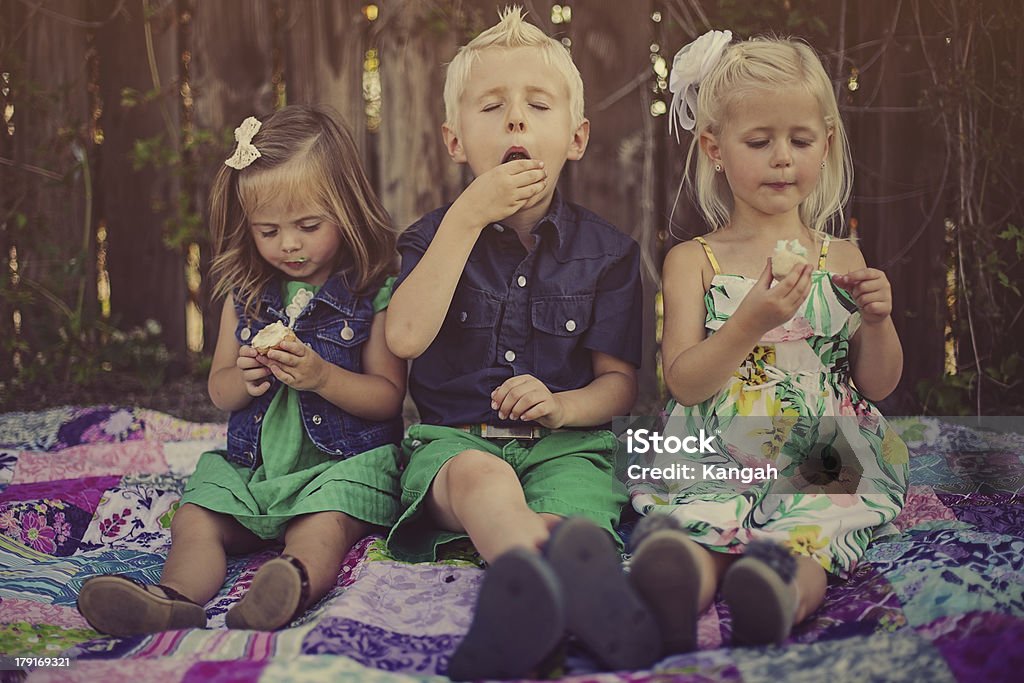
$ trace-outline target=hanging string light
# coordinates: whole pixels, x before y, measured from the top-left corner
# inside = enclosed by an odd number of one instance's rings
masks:
[[[653,75],[651,85],[653,97],[650,109],[651,116],[656,117],[666,114],[668,110],[666,95],[668,84],[668,62],[661,53],[662,49],[660,37],[662,16],[661,11],[653,10],[650,16],[654,38],[649,47]]]
[[[380,56],[377,48],[369,48],[364,53],[362,85],[367,130],[370,134],[379,132],[381,121],[382,93],[380,73]],[[377,20],[379,13],[378,5],[373,4],[363,6],[363,14],[367,21],[371,23]]]
[[[572,19],[572,10],[570,6],[565,4],[553,4],[551,10],[551,22],[556,25],[567,27]],[[568,36],[564,36],[559,40],[567,49],[571,49],[572,44],[571,40]]]

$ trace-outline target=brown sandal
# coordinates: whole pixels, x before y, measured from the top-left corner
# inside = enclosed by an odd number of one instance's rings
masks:
[[[302,614],[309,599],[310,587],[307,570],[298,559],[290,555],[283,554],[263,564],[255,575],[249,590],[226,614],[226,624],[228,628],[267,631],[277,630],[289,624]]]
[[[77,608],[92,628],[99,632],[120,637],[157,633],[163,631],[206,627],[206,615],[203,607],[172,588],[159,584],[145,584],[124,575],[103,575],[90,578],[83,585],[77,600]],[[159,594],[152,589],[159,589],[164,595]]]

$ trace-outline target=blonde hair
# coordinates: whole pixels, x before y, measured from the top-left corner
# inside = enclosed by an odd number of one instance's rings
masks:
[[[481,33],[460,49],[448,66],[444,88],[444,99],[446,114],[445,125],[458,134],[459,126],[459,103],[469,81],[474,63],[482,50],[496,48],[534,47],[541,51],[542,58],[565,78],[569,96],[569,108],[575,130],[584,121],[584,91],[581,76],[568,51],[560,42],[548,36],[540,29],[524,20],[524,13],[520,6],[516,5],[499,12],[500,22]]]
[[[257,300],[264,288],[277,277],[278,271],[259,255],[248,219],[261,206],[282,194],[295,202],[306,201],[339,227],[341,241],[334,270],[344,269],[354,293],[366,293],[394,269],[395,236],[389,217],[377,198],[360,164],[358,152],[352,137],[335,112],[327,108],[294,105],[285,107],[266,118],[251,142],[262,155],[245,169],[237,170],[222,165],[213,183],[210,199],[210,225],[213,247],[211,274],[215,282],[213,294],[216,299],[233,292],[249,315],[256,316]]]
[[[724,174],[716,173],[710,159],[698,149],[700,136],[705,130],[717,136],[725,125],[730,106],[753,91],[800,86],[818,101],[825,125],[832,138],[817,185],[798,208],[802,223],[819,235],[839,233],[842,226],[842,210],[850,196],[853,173],[848,141],[830,80],[815,52],[806,44],[796,40],[772,37],[757,37],[727,46],[718,62],[699,86],[694,137],[687,156],[685,181],[694,187],[697,203],[713,231],[728,224],[733,206],[732,194]],[[696,154],[696,168],[693,172],[692,160]]]

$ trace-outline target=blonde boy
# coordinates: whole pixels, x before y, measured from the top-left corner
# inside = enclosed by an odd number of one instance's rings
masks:
[[[658,640],[653,620],[624,580],[612,540],[625,494],[614,478],[615,436],[604,428],[614,416],[628,413],[636,397],[641,339],[641,293],[638,245],[596,215],[563,200],[554,188],[564,163],[583,157],[591,129],[583,114],[583,84],[566,48],[523,20],[519,7],[503,11],[500,22],[463,47],[449,66],[444,94],[447,118],[441,132],[452,160],[469,165],[476,178],[454,203],[424,216],[399,238],[402,268],[389,311],[386,334],[392,352],[413,361],[409,385],[424,424],[412,426],[402,448],[410,460],[402,480],[405,511],[387,539],[391,551],[409,560],[432,560],[439,545],[468,536],[489,565],[472,626],[452,659],[448,673],[455,678],[508,677],[527,675],[561,640],[565,626],[609,668],[646,666],[657,656]]]

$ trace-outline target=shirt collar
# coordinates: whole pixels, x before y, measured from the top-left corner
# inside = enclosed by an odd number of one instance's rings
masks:
[[[542,236],[544,231],[549,231],[554,233],[557,245],[559,248],[567,241],[570,222],[566,204],[557,189],[552,196],[552,201],[546,214],[530,232]]]

